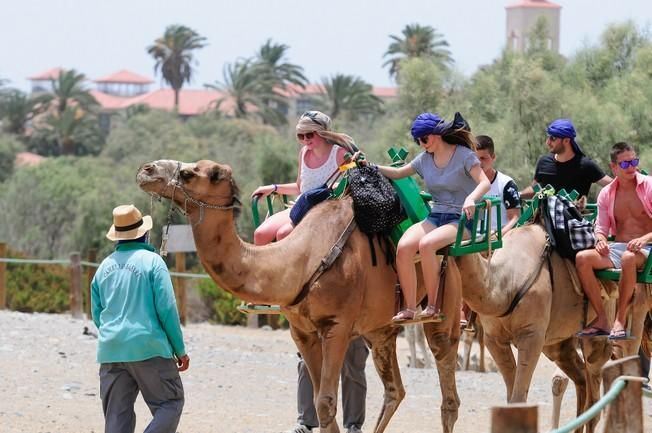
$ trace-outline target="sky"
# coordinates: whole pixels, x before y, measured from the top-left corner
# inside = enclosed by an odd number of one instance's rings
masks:
[[[0,0],[0,78],[10,80],[10,86],[29,90],[27,77],[57,66],[76,69],[93,80],[124,68],[156,80],[154,87],[161,86],[160,76],[154,74],[154,62],[145,49],[172,24],[184,24],[207,38],[208,46],[196,52],[196,76],[188,88],[201,88],[205,84],[223,80],[223,66],[245,57],[251,57],[268,38],[289,46],[288,61],[302,66],[311,83],[340,72],[355,75],[376,86],[393,86],[382,58],[391,41],[389,35],[399,35],[407,24],[431,25],[449,42],[456,67],[468,77],[481,65],[487,64],[500,55],[505,43],[505,7],[515,0],[340,0],[314,1],[278,0]],[[632,19],[641,27],[652,24],[652,0],[556,0],[561,7],[560,52],[568,57],[585,45],[596,43],[608,24]]]

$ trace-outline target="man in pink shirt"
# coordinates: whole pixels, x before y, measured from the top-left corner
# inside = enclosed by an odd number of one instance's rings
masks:
[[[591,337],[608,335],[609,339],[624,339],[628,337],[625,330],[626,315],[636,284],[636,272],[645,262],[650,252],[652,237],[652,176],[641,175],[637,168],[639,160],[633,147],[627,143],[621,142],[612,146],[610,166],[616,178],[601,190],[598,199],[598,216],[595,230],[596,236],[596,248],[579,252],[576,258],[576,268],[585,293],[597,314],[597,318],[577,335],[581,337]],[[619,301],[615,320],[611,331],[601,297],[599,284],[594,274],[594,269],[621,268],[621,277],[619,283]],[[616,240],[612,242],[606,240],[611,234]]]

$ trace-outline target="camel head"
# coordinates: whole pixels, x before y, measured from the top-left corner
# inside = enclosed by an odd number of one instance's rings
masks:
[[[232,177],[232,168],[226,165],[207,160],[201,160],[195,163],[187,163],[171,160],[158,160],[143,164],[138,170],[136,178],[138,184],[141,189],[153,195],[173,200],[178,206],[184,209],[190,214],[203,208],[226,209],[233,209],[236,214],[240,205],[239,196],[239,190]]]

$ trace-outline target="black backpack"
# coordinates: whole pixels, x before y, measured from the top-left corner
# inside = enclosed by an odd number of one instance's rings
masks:
[[[582,214],[570,200],[565,197],[556,195],[553,195],[541,201],[541,208],[544,225],[549,236],[552,247],[557,251],[560,256],[574,261],[577,253],[582,250],[593,248],[595,245],[595,238],[593,224],[584,218]]]
[[[367,234],[388,234],[394,226],[404,220],[406,216],[399,197],[388,179],[381,174],[377,167],[367,166],[361,166],[350,169],[348,173],[349,191],[352,198],[355,220],[360,230]]]

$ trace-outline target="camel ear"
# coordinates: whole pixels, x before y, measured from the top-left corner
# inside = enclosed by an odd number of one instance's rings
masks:
[[[216,164],[209,170],[208,176],[210,179],[211,183],[217,183],[222,180],[231,177],[231,171],[230,167]]]

